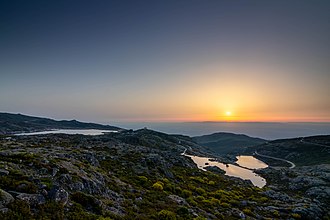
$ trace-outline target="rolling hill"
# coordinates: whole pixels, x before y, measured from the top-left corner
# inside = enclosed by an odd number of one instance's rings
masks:
[[[284,159],[290,161],[294,163],[298,166],[306,166],[322,164],[330,164],[330,135],[321,135],[319,136],[304,137],[289,139],[281,139],[272,141],[256,146],[246,148],[245,153],[251,154],[256,151],[260,154]],[[272,161],[267,161],[268,163],[272,164]],[[263,160],[268,159],[262,158]]]
[[[258,145],[267,142],[266,140],[258,138],[250,137],[246,135],[240,134],[227,133],[223,132],[218,132],[220,133],[209,134],[211,135],[196,136],[192,138],[197,143],[203,146],[205,146],[209,148],[215,152],[216,153],[220,155],[231,153],[239,153],[241,152],[247,147]]]

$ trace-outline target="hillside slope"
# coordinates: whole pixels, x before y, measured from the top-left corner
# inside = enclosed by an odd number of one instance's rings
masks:
[[[298,166],[304,166],[324,164],[330,164],[330,135],[324,135],[320,136],[314,136],[301,138],[285,139],[276,140],[265,143],[257,146],[249,147],[244,152],[251,154],[257,151],[257,153],[264,155],[280,158],[290,161],[294,163]],[[268,163],[272,163],[272,161],[268,161]],[[267,158],[261,158],[264,160]]]
[[[0,113],[0,134],[7,134],[27,132],[41,131],[53,129],[93,129],[114,130],[118,131],[123,129],[116,127],[107,125],[103,125],[94,123],[87,123],[81,122],[74,120],[63,120],[59,121],[51,119],[38,117],[34,117],[20,114]]]
[[[208,135],[198,136],[191,138],[197,143],[203,146],[205,146],[209,148],[219,155],[231,153],[239,153],[243,151],[245,147],[253,146],[261,144],[266,142],[266,140],[258,138],[250,137],[246,135],[240,134],[227,133],[223,132],[222,132],[212,134]]]
[[[135,131],[126,131],[96,136],[53,134],[34,136],[16,136],[0,138],[0,219],[33,219],[103,219],[107,217],[120,220],[143,219],[244,219],[265,218],[280,219],[300,218],[307,219],[320,219],[328,214],[329,208],[321,198],[315,199],[315,195],[305,195],[299,190],[290,191],[286,194],[267,188],[260,189],[245,181],[219,174],[199,170],[190,158],[181,155],[184,149],[188,149],[189,154],[204,154],[204,148],[198,145],[188,137],[179,135],[169,135],[145,129]]]

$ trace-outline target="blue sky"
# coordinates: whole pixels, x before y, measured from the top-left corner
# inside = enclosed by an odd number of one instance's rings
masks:
[[[59,118],[72,118],[102,122],[113,121],[193,121],[214,120],[253,121],[330,121],[330,76],[329,72],[330,30],[330,1],[79,1],[75,0],[59,1],[13,1],[0,2],[0,111],[15,112]],[[228,111],[233,112],[230,119],[223,114]]]

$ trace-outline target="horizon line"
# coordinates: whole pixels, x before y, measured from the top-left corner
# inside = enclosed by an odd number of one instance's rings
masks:
[[[4,112],[0,111],[0,113],[18,114],[33,117],[42,117],[55,120],[75,120],[83,122],[94,123],[106,124],[117,123],[330,123],[330,120],[320,121],[316,120],[306,121],[302,120],[300,121],[296,120],[290,121],[284,121],[278,120],[274,121],[270,120],[269,121],[265,120],[250,120],[252,121],[246,120],[247,121],[241,120],[242,121],[236,120],[184,120],[176,119],[178,120],[172,119],[163,120],[161,119],[135,119],[129,120],[125,119],[113,120],[113,119],[106,122],[103,120],[95,120],[71,118],[61,119],[50,116],[40,115],[42,116],[35,116],[37,115],[27,113],[27,114],[19,112]]]

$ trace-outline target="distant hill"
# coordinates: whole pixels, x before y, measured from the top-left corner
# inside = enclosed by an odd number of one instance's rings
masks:
[[[35,117],[19,114],[4,113],[0,113],[0,134],[11,134],[15,133],[28,132],[41,131],[53,129],[91,129],[114,130],[123,130],[117,127],[107,125],[103,125],[94,123],[87,123],[81,122],[74,120],[63,120],[59,121],[47,118]]]
[[[192,139],[199,144],[207,147],[214,151],[216,153],[222,155],[220,154],[237,153],[242,152],[246,147],[258,145],[267,142],[266,140],[258,138],[250,137],[246,135],[240,134],[227,133],[223,132],[218,132],[220,133],[215,133],[213,134],[193,137]]]
[[[315,136],[299,138],[287,139],[283,139],[271,141],[258,146],[250,147],[245,150],[245,153],[251,154],[257,151],[258,154],[265,155],[273,157],[280,158],[291,161],[297,165],[295,166],[306,166],[324,164],[330,164],[330,135],[322,135],[320,136]],[[267,160],[266,162],[271,164],[276,161],[269,161],[263,157],[259,157],[263,160]]]

